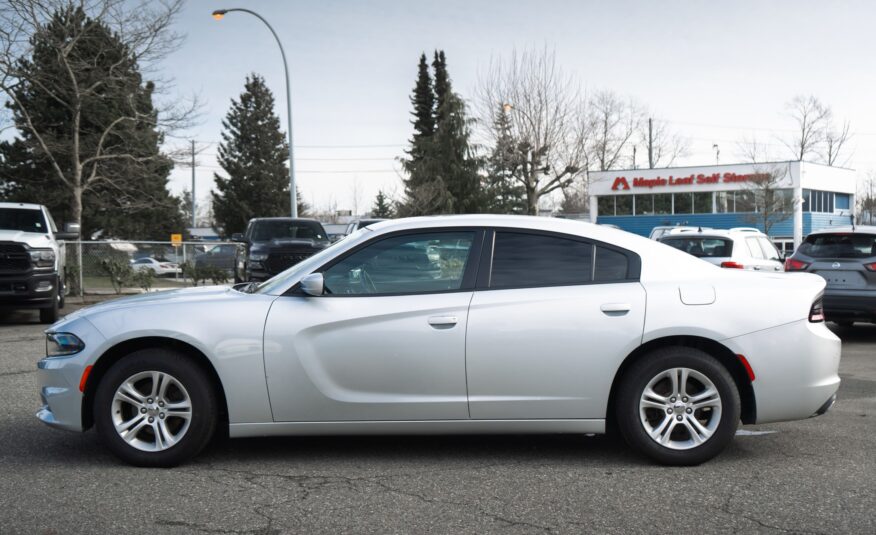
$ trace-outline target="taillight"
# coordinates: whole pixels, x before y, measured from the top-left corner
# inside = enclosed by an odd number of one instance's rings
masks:
[[[814,323],[823,322],[825,321],[825,317],[823,308],[822,299],[820,296],[812,305],[810,310],[809,317],[809,321]]]
[[[872,262],[874,263],[864,264],[864,267],[869,271],[876,272],[876,262]]]
[[[719,265],[723,268],[744,269],[744,265],[740,263],[732,261],[724,261]]]
[[[810,264],[805,262],[791,258],[785,259],[784,267],[786,271],[794,271],[805,270]]]

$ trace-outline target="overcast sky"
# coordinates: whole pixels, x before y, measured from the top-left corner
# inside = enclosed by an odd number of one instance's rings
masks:
[[[446,0],[438,1],[366,0],[279,1],[275,0],[190,0],[177,28],[188,35],[184,46],[163,63],[163,70],[175,79],[178,94],[198,93],[206,104],[203,124],[185,134],[203,144],[219,142],[222,120],[232,99],[239,96],[247,73],[262,73],[274,93],[285,130],[285,88],[280,53],[269,31],[255,17],[233,12],[220,22],[209,17],[214,8],[246,7],[257,11],[272,23],[285,47],[290,66],[297,176],[302,194],[314,207],[368,210],[379,187],[401,194],[397,160],[411,134],[409,95],[413,87],[419,53],[444,49],[455,91],[472,99],[479,75],[493,57],[506,57],[513,48],[546,47],[555,49],[560,66],[578,77],[586,90],[608,89],[637,99],[691,140],[691,154],[679,163],[690,166],[715,163],[713,144],[719,144],[722,163],[739,162],[737,141],[754,134],[784,158],[791,156],[778,140],[792,127],[784,106],[795,94],[812,94],[831,106],[837,119],[850,119],[854,134],[848,166],[863,172],[876,168],[876,74],[872,33],[876,12],[875,2],[774,1],[728,2],[521,0]],[[212,187],[216,147],[212,143],[199,158],[197,185],[199,199]],[[180,167],[173,172],[171,187],[175,193],[191,186],[191,171]]]

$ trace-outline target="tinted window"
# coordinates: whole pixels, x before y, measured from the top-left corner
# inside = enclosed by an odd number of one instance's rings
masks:
[[[12,208],[0,209],[0,229],[37,233],[47,233],[48,230],[43,218],[41,210]]]
[[[447,232],[399,236],[378,241],[350,255],[324,272],[326,293],[343,295],[424,293],[460,289],[474,237],[474,232]]]
[[[728,239],[709,237],[673,237],[661,239],[661,242],[697,257],[715,258],[732,256],[733,244],[732,240]]]
[[[623,280],[627,278],[628,268],[628,259],[626,255],[608,248],[597,246],[595,248],[596,256],[594,276],[596,282]]]
[[[495,242],[490,287],[501,288],[564,285],[585,283],[592,281],[592,245],[584,242],[542,235],[504,232],[497,232]]]
[[[800,246],[798,252],[814,258],[866,258],[876,256],[876,235],[866,234],[821,234],[808,236]]]
[[[265,241],[273,239],[304,239],[325,240],[326,236],[322,227],[318,222],[271,220],[256,221],[251,240],[256,241]]]

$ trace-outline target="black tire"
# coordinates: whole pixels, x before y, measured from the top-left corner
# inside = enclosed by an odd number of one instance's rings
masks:
[[[66,285],[63,279],[59,279],[59,287],[58,289],[59,293],[59,297],[58,301],[59,303],[59,309],[63,309],[66,304]]]
[[[150,348],[136,351],[124,357],[112,366],[102,378],[97,388],[94,404],[94,420],[96,429],[102,440],[117,457],[130,464],[146,467],[172,467],[187,461],[199,453],[210,441],[216,429],[218,410],[216,394],[206,371],[198,364],[185,355],[173,350],[161,348]],[[143,451],[126,442],[116,430],[113,420],[113,399],[119,386],[137,373],[155,371],[167,373],[180,383],[188,394],[191,405],[191,419],[188,428],[177,443],[161,451]],[[152,431],[144,428],[148,434]]]
[[[41,324],[52,324],[58,321],[59,315],[59,288],[56,288],[52,298],[52,304],[48,307],[39,309],[40,321]]]
[[[621,379],[616,405],[615,417],[618,428],[628,444],[645,455],[662,464],[685,466],[700,464],[718,455],[733,440],[740,418],[740,398],[735,382],[724,366],[713,357],[698,349],[687,347],[668,347],[655,350],[642,357],[629,368]],[[640,415],[639,404],[647,385],[662,372],[674,368],[686,368],[698,372],[713,383],[720,397],[721,411],[717,426],[705,441],[688,449],[674,449],[660,444],[648,434]],[[671,430],[669,435],[692,438],[689,433],[679,424],[678,431]],[[674,418],[687,418],[683,413],[686,409],[678,409],[681,413]],[[708,412],[713,419],[715,413]],[[697,411],[694,415],[704,413]]]

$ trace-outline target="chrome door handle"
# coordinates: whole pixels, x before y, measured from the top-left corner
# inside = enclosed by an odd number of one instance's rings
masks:
[[[454,325],[458,323],[458,318],[455,316],[436,316],[428,318],[429,325],[434,326],[450,326]]]
[[[761,270],[761,267],[759,266],[753,266],[753,270],[757,270],[757,271]]]
[[[600,306],[600,310],[604,313],[608,315],[622,315],[628,313],[631,309],[631,305],[626,303],[605,303]]]

